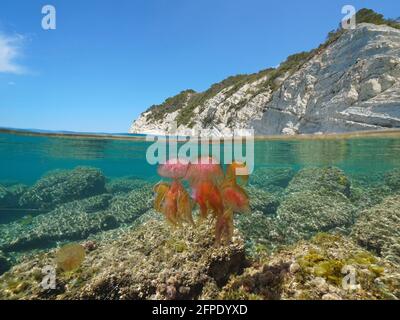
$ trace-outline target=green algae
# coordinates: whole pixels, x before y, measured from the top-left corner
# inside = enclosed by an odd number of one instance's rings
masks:
[[[18,223],[22,226],[28,226],[32,224],[33,220],[33,216],[32,215],[29,215],[25,216],[18,221]]]
[[[372,273],[364,279],[369,282],[383,274],[385,270],[384,266],[379,265],[377,258],[368,252],[359,250],[355,252],[350,252],[345,256],[341,258],[333,257],[329,250],[332,250],[335,246],[340,247],[342,238],[340,235],[321,233],[311,239],[310,242],[319,246],[319,249],[311,249],[304,255],[298,258],[297,261],[302,271],[303,276],[307,274],[323,278],[330,283],[338,286],[340,285],[345,274],[344,269],[345,266],[359,266],[366,267]]]
[[[167,240],[166,243],[167,248],[168,248],[177,253],[182,253],[188,250],[188,247],[185,241],[178,239],[171,238]]]

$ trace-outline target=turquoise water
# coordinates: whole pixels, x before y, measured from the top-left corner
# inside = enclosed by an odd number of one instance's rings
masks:
[[[0,276],[0,298],[31,298],[32,291],[21,292],[14,287],[20,279],[30,273],[30,255],[46,252],[52,257],[53,250],[71,242],[108,244],[116,232],[117,239],[129,228],[147,227],[142,221],[160,221],[161,215],[153,210],[153,185],[161,179],[157,174],[157,166],[148,164],[145,154],[152,143],[139,136],[61,136],[38,134],[32,135],[25,133],[0,133],[0,275],[4,274],[5,283]],[[244,239],[243,247],[250,261],[279,250],[295,244],[302,240],[310,241],[319,233],[339,234],[345,238],[330,243],[339,255],[355,255],[362,248],[383,259],[388,281],[400,268],[400,252],[398,248],[398,209],[400,205],[400,134],[392,133],[379,135],[320,137],[316,138],[256,140],[254,146],[254,170],[245,189],[250,201],[250,215],[234,215],[235,227]],[[377,292],[376,298],[385,298],[388,293],[400,298],[400,288],[388,285],[387,289],[365,289]],[[157,234],[157,228],[153,231],[155,239],[166,237],[155,250],[165,253],[163,246],[171,245],[167,235],[172,229]],[[110,248],[93,251],[104,265],[110,265],[102,251]],[[308,283],[302,283],[313,298],[321,298]],[[12,265],[24,266],[13,273]],[[341,291],[342,297],[355,298],[353,296]],[[348,242],[354,247],[353,251],[347,251]],[[83,281],[91,282],[92,274]],[[371,266],[361,267],[363,273]],[[207,250],[213,250],[212,240]],[[31,288],[39,288],[34,281]],[[186,246],[178,245],[179,251]]]
[[[152,142],[147,142],[143,139],[131,140],[132,136],[126,138],[119,136],[103,138],[99,137],[57,137],[50,135],[33,135],[0,133],[0,184],[4,187],[20,184],[31,187],[43,177],[55,170],[71,170],[80,166],[96,168],[110,181],[114,179],[139,179],[153,183],[159,180],[156,170],[156,166],[148,164],[146,157],[146,151]],[[396,168],[400,167],[400,139],[396,136],[378,137],[331,139],[271,140],[256,140],[254,147],[254,172],[251,178],[256,178],[258,168],[290,168],[296,171],[309,167],[336,167],[342,169],[349,176],[361,176],[365,179],[373,181],[376,177]],[[18,205],[12,206],[2,203],[0,207],[0,223],[6,223],[30,214],[42,213],[42,210],[25,206],[22,208]],[[221,160],[225,155],[221,154]]]
[[[49,171],[57,169],[71,169],[77,166],[90,166],[98,168],[108,177],[120,177],[129,176],[151,180],[156,178],[156,168],[146,162],[146,150],[152,143],[144,141],[81,138],[64,138],[45,136],[29,136],[9,134],[0,134],[0,181],[13,181],[28,184],[32,184],[44,174]],[[304,167],[317,166],[336,166],[350,173],[359,173],[372,174],[387,171],[400,166],[400,137],[395,137],[312,140],[284,140],[256,141],[254,150],[255,164],[255,169],[262,167],[291,167],[297,170]]]

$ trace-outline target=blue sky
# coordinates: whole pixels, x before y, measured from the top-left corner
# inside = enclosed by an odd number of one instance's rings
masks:
[[[341,11],[342,5],[351,4],[358,9],[366,6],[392,18],[400,17],[400,0],[353,1],[287,0],[272,1],[262,0],[75,0],[28,0],[0,0],[0,126],[7,127],[100,132],[126,132],[132,120],[148,107],[187,88],[201,91],[230,75],[256,72],[267,67],[279,65],[289,54],[314,48],[324,40],[328,32],[337,27],[342,17]],[[57,29],[44,31],[41,27],[42,7],[47,4],[54,5],[57,11]]]

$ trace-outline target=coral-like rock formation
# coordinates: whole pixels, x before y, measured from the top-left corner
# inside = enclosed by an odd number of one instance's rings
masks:
[[[271,250],[290,244],[302,239],[307,239],[322,231],[348,232],[357,214],[357,208],[350,197],[351,183],[342,170],[332,167],[325,168],[306,168],[297,172],[283,191],[272,194],[265,193],[261,188],[269,188],[261,184],[262,178],[257,185],[257,190],[252,187],[248,188],[250,198],[255,210],[250,214],[237,217],[237,226],[244,236],[250,254],[257,256],[260,249]],[[262,191],[264,197],[270,198],[267,202],[258,200]],[[259,202],[265,205],[274,204],[264,209],[255,205]]]
[[[385,199],[382,203],[375,206],[362,212],[352,230],[352,237],[361,245],[373,251],[389,260],[400,263],[400,196],[396,195]]]
[[[114,194],[123,193],[127,193],[141,187],[146,185],[147,182],[143,180],[131,177],[124,177],[120,178],[116,178],[106,182],[106,183],[105,187],[108,193]]]
[[[321,193],[339,192],[346,196],[350,196],[350,187],[351,183],[343,171],[337,168],[333,167],[328,167],[326,168],[307,168],[303,169],[296,174],[289,184],[285,192],[288,194],[295,192],[301,192],[305,190]]]
[[[307,238],[319,232],[332,230],[336,228],[349,226],[353,220],[353,215],[354,209],[351,203],[345,196],[340,193],[322,194],[316,192],[306,191],[301,192],[296,192],[288,195],[278,208],[276,223],[281,232],[285,237],[287,242],[293,242],[298,240]]]
[[[57,205],[84,198],[100,194],[105,192],[105,178],[101,172],[93,168],[79,167],[73,170],[54,171],[54,172],[48,174],[40,180],[26,192],[24,193],[19,202],[22,207],[32,209],[53,209]]]
[[[0,298],[5,299],[25,298],[30,299],[152,299],[188,299],[199,298],[204,290],[213,286],[217,288],[223,286],[228,279],[229,275],[240,272],[245,264],[245,255],[243,242],[239,234],[235,233],[232,243],[228,246],[214,247],[214,230],[208,222],[197,227],[178,228],[172,229],[162,221],[151,219],[135,228],[131,228],[113,240],[106,238],[98,243],[96,249],[87,253],[81,267],[72,274],[68,273],[57,272],[57,290],[43,290],[39,284],[42,278],[40,271],[44,265],[54,265],[55,251],[43,254],[39,257],[28,259],[11,270],[0,278]],[[25,290],[18,290],[22,285]]]
[[[365,299],[400,299],[400,270],[398,265],[394,265],[386,260],[377,257],[359,247],[347,238],[341,236],[325,234],[319,234],[309,241],[302,241],[291,247],[283,249],[257,263],[245,270],[241,276],[233,276],[217,297],[225,299],[314,299],[318,300]]]
[[[248,193],[250,201],[250,207],[252,211],[257,211],[267,215],[274,215],[280,203],[280,199],[274,194],[268,192],[261,189],[256,188],[252,186],[250,186],[245,189]]]
[[[4,186],[0,184],[0,208],[15,208],[19,207],[19,201],[20,197],[24,194],[28,187],[22,184],[13,184],[9,186]]]
[[[260,168],[255,170],[253,174],[251,175],[249,183],[255,187],[273,192],[287,187],[289,183],[294,176],[295,172],[292,168]]]
[[[386,174],[385,177],[385,183],[391,190],[396,192],[399,191],[400,191],[400,169],[394,169]]]
[[[2,251],[0,251],[0,275],[7,271],[11,266],[11,265],[7,257],[6,257]]]
[[[29,223],[29,228],[24,224],[22,224],[17,221],[7,225],[0,225],[0,248],[6,251],[17,251],[45,247],[50,245],[54,245],[55,241],[72,241],[86,238],[91,234],[116,228],[121,224],[132,222],[145,212],[152,206],[151,201],[151,188],[146,186],[126,194],[118,195],[114,197],[108,194],[100,195],[81,200],[73,201],[59,206],[51,212],[33,217]]]

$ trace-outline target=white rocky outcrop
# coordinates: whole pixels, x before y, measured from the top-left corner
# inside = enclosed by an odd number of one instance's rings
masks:
[[[391,128],[400,128],[400,30],[383,25],[359,24],[356,29],[347,31],[335,42],[319,52],[296,72],[275,80],[274,92],[269,86],[260,85],[268,81],[268,76],[243,85],[232,94],[232,87],[225,88],[195,108],[190,125],[200,128],[212,128],[216,136],[227,128],[254,128],[256,134],[264,135],[348,132],[352,131]],[[165,134],[171,129],[171,124],[179,114],[178,110],[172,113],[166,113],[164,118],[157,121],[147,119],[149,111],[142,114],[130,127],[130,133],[142,133]],[[180,130],[187,129],[181,125]]]
[[[251,121],[255,128],[256,133],[261,135],[345,132],[400,127],[400,30],[383,25],[379,26],[371,24],[360,24],[356,30],[347,32],[337,41],[307,63],[297,72],[283,82],[282,86],[274,94],[271,101],[267,105],[261,120]]]

